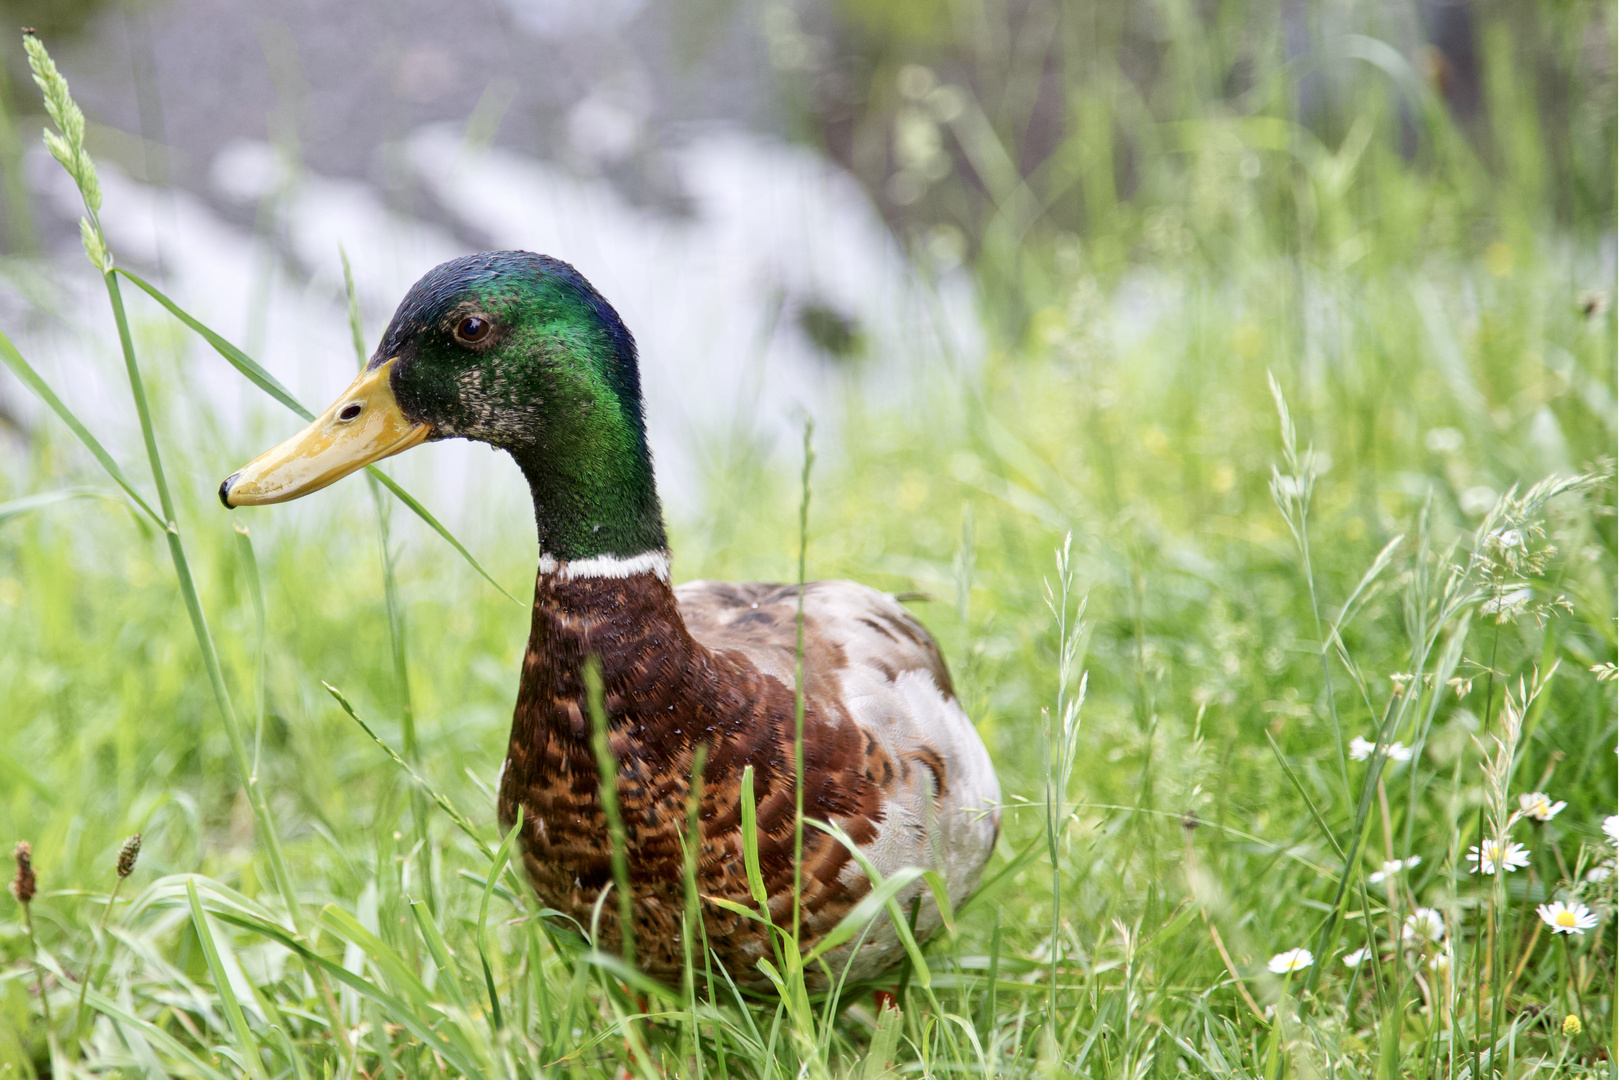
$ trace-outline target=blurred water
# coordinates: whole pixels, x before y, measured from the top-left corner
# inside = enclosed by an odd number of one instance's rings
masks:
[[[322,408],[352,377],[354,362],[343,297],[340,243],[353,263],[370,348],[409,284],[442,260],[479,248],[521,247],[574,263],[618,308],[640,344],[650,432],[664,501],[675,515],[699,505],[716,447],[765,455],[795,449],[803,415],[833,429],[847,392],[883,409],[905,409],[928,380],[953,378],[982,351],[974,291],[965,274],[919,275],[855,181],[821,154],[724,116],[702,123],[684,122],[659,134],[659,199],[640,197],[610,171],[542,157],[476,133],[476,123],[425,122],[391,141],[388,177],[324,175],[282,144],[216,131],[205,168],[190,168],[188,185],[147,183],[103,159],[104,222],[118,262],[154,279],[189,312],[249,351],[313,410]],[[48,257],[12,265],[0,292],[0,318],[20,348],[78,413],[139,474],[139,441],[105,298],[77,244],[60,229]],[[152,374],[164,398],[163,418],[195,486],[216,480],[298,424],[195,340],[177,370]],[[448,524],[474,535],[525,499],[515,471],[477,447],[445,445],[407,454],[394,467]],[[569,110],[572,154],[611,158],[645,136],[622,91],[624,80],[608,73]],[[602,32],[637,14],[637,2],[605,5],[588,15],[573,4],[510,0],[508,7],[521,30],[555,39]],[[78,195],[57,165],[38,151],[29,157],[28,180],[42,208],[61,223],[78,217]],[[0,400],[31,423],[53,423],[9,374],[0,373]],[[171,322],[156,306],[126,287],[138,331],[148,337]],[[855,354],[841,357],[810,331],[819,316],[848,337]]]

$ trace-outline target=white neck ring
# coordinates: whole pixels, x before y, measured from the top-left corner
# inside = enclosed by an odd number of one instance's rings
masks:
[[[562,581],[590,579],[623,579],[643,574],[652,574],[662,581],[669,581],[670,561],[667,551],[651,550],[634,556],[624,557],[605,555],[570,561],[562,561],[547,553],[541,553],[538,562],[538,573],[555,576]]]

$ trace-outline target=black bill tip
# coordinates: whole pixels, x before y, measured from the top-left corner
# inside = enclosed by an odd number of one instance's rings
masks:
[[[233,483],[240,476],[240,472],[232,474],[223,481],[219,488],[218,493],[221,503],[228,509],[233,508],[228,498],[230,489]]]

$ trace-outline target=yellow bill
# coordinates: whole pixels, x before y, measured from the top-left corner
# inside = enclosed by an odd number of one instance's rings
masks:
[[[363,371],[350,387],[304,430],[250,462],[222,483],[219,498],[228,507],[275,503],[291,500],[325,487],[367,465],[422,443],[433,433],[430,424],[409,421],[400,410],[388,378],[396,361],[392,358],[374,369]]]

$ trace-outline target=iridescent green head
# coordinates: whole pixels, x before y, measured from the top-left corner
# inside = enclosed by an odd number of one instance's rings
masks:
[[[313,491],[364,464],[428,439],[461,437],[489,443],[510,452],[528,479],[534,498],[541,551],[563,561],[603,555],[630,556],[667,546],[647,444],[634,340],[612,307],[569,264],[527,251],[485,252],[444,263],[426,275],[408,291],[361,379],[304,433],[268,453],[225,482],[220,493],[227,505],[279,501]],[[340,444],[355,451],[341,463],[333,460]]]

